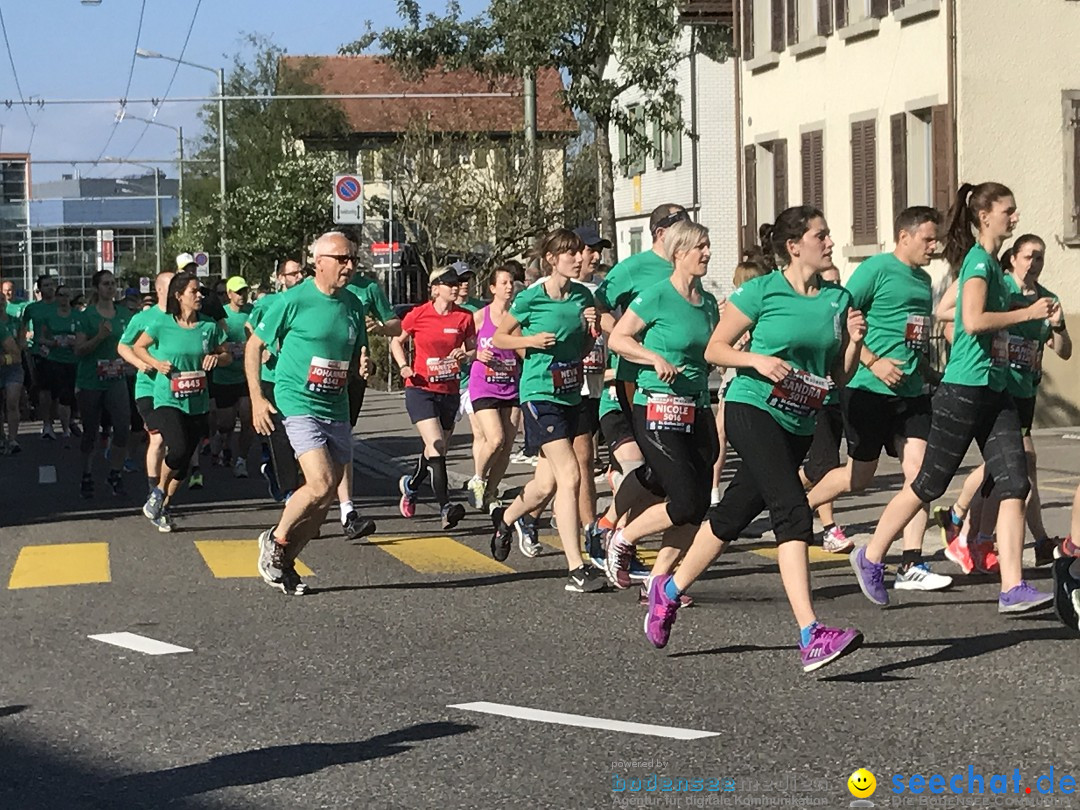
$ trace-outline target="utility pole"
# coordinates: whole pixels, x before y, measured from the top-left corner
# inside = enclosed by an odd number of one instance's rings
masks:
[[[527,70],[523,78],[524,112],[524,132],[526,144],[526,155],[527,165],[526,176],[528,195],[530,218],[535,217],[539,210],[539,172],[537,162],[537,134],[536,91],[535,70]]]
[[[225,205],[227,189],[226,184],[226,142],[224,97],[225,93],[225,74],[223,68],[218,68],[219,97],[218,102],[219,136],[219,194],[221,210],[220,231],[220,255],[221,277],[224,279],[228,277],[228,262],[225,245]]]

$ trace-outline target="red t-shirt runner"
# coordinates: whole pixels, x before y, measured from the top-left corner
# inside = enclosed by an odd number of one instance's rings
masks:
[[[460,365],[458,360],[451,360],[448,355],[455,349],[463,346],[468,339],[475,336],[475,328],[472,314],[452,304],[446,315],[440,315],[430,301],[411,310],[402,320],[402,331],[412,337],[414,346],[413,376],[405,382],[407,387],[416,387],[436,393],[455,394],[459,392]]]

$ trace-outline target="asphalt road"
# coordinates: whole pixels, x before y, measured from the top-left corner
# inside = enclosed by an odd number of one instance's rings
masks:
[[[1076,731],[1080,696],[1075,680],[1080,644],[1049,612],[1007,620],[996,613],[996,585],[986,577],[962,577],[948,593],[899,593],[883,611],[863,599],[844,559],[815,554],[815,594],[823,620],[860,627],[868,641],[858,653],[814,675],[802,674],[795,649],[796,633],[767,543],[752,540],[720,561],[693,590],[698,606],[680,613],[669,648],[657,652],[644,640],[636,591],[590,595],[565,593],[562,558],[552,549],[532,561],[514,551],[504,567],[489,560],[486,519],[473,512],[451,538],[440,539],[435,506],[423,501],[413,522],[399,518],[386,448],[408,449],[408,429],[378,427],[400,410],[381,398],[371,405],[369,456],[356,481],[360,510],[379,521],[374,543],[348,544],[331,521],[304,553],[311,593],[288,599],[254,576],[253,539],[277,516],[258,477],[237,481],[224,469],[208,469],[206,489],[181,494],[176,512],[181,531],[159,535],[138,512],[139,499],[100,495],[90,502],[79,500],[77,452],[24,433],[22,455],[0,458],[0,607],[6,630],[0,691],[0,808],[552,807],[667,806],[848,806],[847,776],[862,766],[877,776],[876,806],[901,804],[890,788],[894,776],[967,773],[1020,775],[1018,794],[951,797],[975,806],[1006,799],[1018,806],[1077,806],[1076,795],[1024,793],[1040,773],[1080,776]],[[1065,532],[1071,495],[1080,479],[1079,442],[1058,431],[1037,437],[1050,531]],[[477,702],[712,733],[694,740],[650,735],[610,726],[563,725],[454,707]],[[89,635],[128,632],[192,650],[152,656],[91,639]],[[878,490],[842,505],[842,519],[857,530],[870,528],[889,493]],[[648,791],[652,776],[689,780],[680,791]],[[927,533],[927,549],[941,558],[938,535]],[[1048,588],[1047,571],[1039,569],[1029,579]],[[37,483],[50,466],[58,482]],[[913,801],[946,797],[904,794]]]

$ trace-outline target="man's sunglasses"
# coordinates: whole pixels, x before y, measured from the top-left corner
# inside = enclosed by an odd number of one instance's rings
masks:
[[[349,262],[355,263],[356,259],[356,256],[349,254],[320,254],[320,257],[330,258],[335,260],[340,264],[345,264]]]
[[[685,210],[681,210],[672,213],[662,219],[658,222],[654,231],[669,227],[680,221],[689,220],[690,218],[689,214]]]

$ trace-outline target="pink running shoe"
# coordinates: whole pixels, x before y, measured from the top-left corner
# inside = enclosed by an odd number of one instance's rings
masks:
[[[969,546],[970,556],[975,570],[988,574],[997,574],[1000,570],[999,560],[992,540],[980,540]]]
[[[843,629],[826,627],[815,623],[809,644],[799,649],[804,672],[812,672],[858,649],[864,640],[861,632],[852,628]]]
[[[827,552],[838,554],[847,554],[851,552],[855,546],[854,542],[847,537],[843,530],[839,525],[835,525],[829,531],[825,533],[823,540],[823,549]]]
[[[402,516],[406,518],[414,518],[416,493],[410,489],[408,483],[409,479],[409,475],[403,475],[399,480],[399,489],[401,493],[401,498],[399,502],[399,509]]]
[[[661,649],[667,645],[669,639],[671,628],[675,621],[679,603],[667,597],[665,590],[666,583],[671,579],[671,575],[660,575],[651,581],[649,590],[648,609],[644,623],[645,634],[654,647]]]
[[[957,535],[946,544],[945,553],[946,558],[959,566],[963,574],[967,575],[972,573],[975,569],[975,564],[965,535]]]

